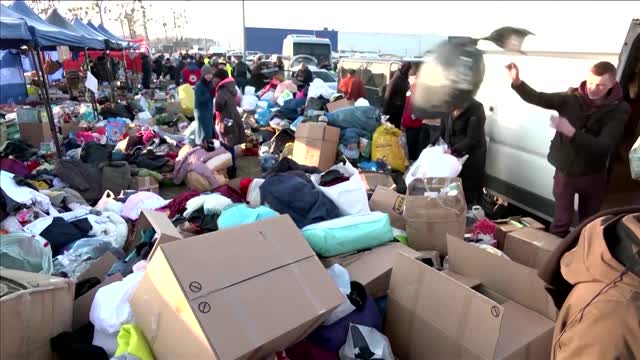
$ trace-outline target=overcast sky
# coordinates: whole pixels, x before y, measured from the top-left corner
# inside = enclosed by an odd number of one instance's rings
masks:
[[[348,32],[379,32],[394,33],[485,36],[498,27],[508,25],[525,28],[536,34],[525,41],[524,50],[604,52],[618,53],[620,49],[632,18],[640,18],[640,2],[636,1],[522,1],[481,1],[477,2],[453,1],[311,1],[244,1],[246,27],[260,27],[314,29],[328,28]],[[184,10],[188,18],[184,35],[190,37],[207,37],[221,41],[223,46],[242,47],[242,1],[144,1],[150,6],[149,17],[153,22],[149,25],[150,37],[164,37],[164,31],[161,25],[163,15],[172,20],[173,9]],[[114,34],[123,35],[120,24],[106,21],[106,25]],[[68,17],[67,8],[75,5],[75,1],[62,1],[59,9],[63,15]],[[104,1],[105,6],[113,6],[111,1]],[[175,32],[169,30],[169,39]]]

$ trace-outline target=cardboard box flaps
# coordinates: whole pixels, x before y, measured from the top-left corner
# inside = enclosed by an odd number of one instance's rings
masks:
[[[339,264],[348,270],[351,281],[356,281],[364,285],[368,295],[374,298],[378,298],[387,294],[392,270],[397,253],[402,253],[412,258],[418,258],[420,253],[400,243],[394,242],[368,250],[351,254],[337,256],[329,258],[321,259],[324,266],[328,268],[335,264]]]
[[[504,252],[511,260],[526,266],[536,269],[540,268],[555,249],[560,244],[562,239],[552,234],[533,228],[528,227],[521,230],[514,231],[507,234],[505,239]]]
[[[280,216],[267,220],[160,245],[136,291],[130,301],[137,322],[144,332],[157,359],[237,359],[260,358],[293,344],[302,339],[323,321],[344,299],[290,217]]]
[[[495,221],[496,225],[495,239],[498,241],[498,249],[503,250],[504,248],[506,236],[509,233],[522,229],[528,228],[532,228],[540,230],[545,230],[545,226],[534,219],[529,217],[510,217],[512,218],[501,220]]]
[[[395,355],[402,360],[423,359],[503,359],[512,358],[544,359],[549,357],[555,317],[555,312],[546,307],[551,301],[533,270],[500,257],[460,240],[449,237],[449,271],[439,272],[403,254],[398,253],[391,277],[385,329]],[[513,297],[524,286],[530,287],[521,294]],[[511,275],[511,280],[505,282]]]
[[[75,287],[73,280],[2,268],[0,272],[2,278],[3,292],[0,296],[0,359],[7,360],[32,359],[54,359],[53,354],[50,349],[49,340],[62,332],[71,330],[73,306]]]
[[[386,188],[391,189],[395,188],[395,184],[391,176],[387,174],[375,172],[367,171],[360,171],[360,175],[363,181],[368,192],[372,192],[376,190],[377,187],[381,186]]]
[[[138,245],[141,240],[141,230],[152,228],[155,230],[157,238],[156,242],[150,253],[148,260],[150,260],[158,247],[163,244],[183,238],[180,233],[175,227],[165,213],[144,209],[141,213],[139,218],[136,223],[133,235],[127,241],[124,246],[124,250],[127,254]]]
[[[340,129],[325,124],[315,123],[300,123],[297,127],[292,159],[298,163],[304,165],[317,167],[324,171],[328,169],[335,164],[337,150],[340,134]]]
[[[389,215],[392,227],[399,229],[404,230],[406,226],[406,222],[403,216],[406,201],[406,197],[386,187],[378,186],[375,190],[369,202],[370,211],[380,211]]]

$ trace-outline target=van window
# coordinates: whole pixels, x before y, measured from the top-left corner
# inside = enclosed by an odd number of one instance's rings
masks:
[[[389,65],[386,63],[368,63],[362,73],[362,80],[366,87],[370,87],[374,88],[381,89],[387,84],[387,76]]]
[[[313,56],[317,61],[319,65],[325,62],[330,63],[331,59],[331,48],[330,44],[313,43],[309,43],[293,42],[293,56],[295,56],[303,54]]]

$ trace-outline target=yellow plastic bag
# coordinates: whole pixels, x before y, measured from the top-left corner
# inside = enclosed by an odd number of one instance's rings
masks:
[[[195,94],[193,89],[190,84],[185,84],[178,87],[178,94],[181,108],[184,115],[189,117],[193,117],[194,113],[195,103]]]
[[[371,160],[375,161],[382,160],[393,169],[404,173],[407,164],[406,157],[401,145],[400,138],[402,134],[400,130],[389,124],[383,124],[376,129],[373,135],[371,150]]]

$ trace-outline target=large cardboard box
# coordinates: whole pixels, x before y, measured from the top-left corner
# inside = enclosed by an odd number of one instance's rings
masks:
[[[389,215],[392,227],[403,230],[405,230],[406,224],[405,218],[403,216],[405,205],[406,197],[388,188],[378,186],[374,192],[369,202],[370,211],[380,211]]]
[[[155,193],[159,195],[159,183],[154,177],[150,176],[136,176],[132,178],[130,188],[139,191],[146,191]]]
[[[321,259],[323,265],[327,268],[335,264],[339,264],[348,270],[351,281],[356,281],[364,285],[368,295],[374,298],[385,296],[389,288],[389,283],[393,266],[397,253],[402,253],[412,258],[416,258],[420,257],[420,253],[400,243],[394,242],[377,247],[370,250],[363,251],[352,254],[344,255]]]
[[[426,193],[411,194],[411,185],[405,201],[405,209],[403,214],[406,224],[407,237],[409,246],[416,250],[436,250],[443,256],[447,255],[447,233],[461,240],[464,236],[466,225],[466,215],[467,207],[460,178],[426,178],[424,181]],[[457,189],[450,192],[443,193],[450,185]]]
[[[38,122],[29,122],[25,123],[18,123],[20,134],[21,139],[33,146],[37,149],[41,149],[41,143],[49,142],[53,139],[50,127],[48,122],[36,123]]]
[[[141,214],[136,223],[133,234],[127,240],[123,248],[127,254],[141,242],[141,230],[152,228],[155,230],[157,238],[156,242],[149,256],[149,260],[160,245],[183,238],[180,233],[171,222],[166,213],[150,210],[142,210]]]
[[[46,359],[55,359],[50,349],[49,340],[60,333],[71,330],[75,285],[73,280],[48,276],[15,270],[0,269],[0,360]]]
[[[344,298],[302,235],[289,216],[279,216],[266,220],[161,245],[149,263],[144,276],[130,301],[137,323],[143,331],[153,350],[156,359],[261,359],[302,339],[323,322],[330,312],[343,302]]]
[[[347,107],[351,107],[354,106],[354,102],[350,100],[345,99],[341,99],[341,100],[336,101],[326,104],[328,112],[333,112],[339,109]]]
[[[444,359],[548,359],[550,355],[556,310],[534,270],[488,252],[465,242],[449,237],[449,274],[440,272],[402,254],[398,255],[393,269],[389,293],[385,332],[389,338],[395,355],[402,360]]]
[[[324,171],[328,169],[335,164],[337,150],[340,134],[340,129],[325,124],[315,123],[301,123],[296,129],[296,134],[293,152],[293,160],[302,165],[313,166],[317,167]]]
[[[497,240],[499,249],[502,250],[504,249],[505,241],[507,234],[511,233],[511,232],[526,228],[531,228],[541,230],[545,230],[545,226],[539,222],[532,218],[528,217],[510,217],[512,218],[501,220],[495,221],[496,225],[495,239]]]
[[[503,252],[512,260],[523,265],[536,269],[542,266],[550,255],[560,243],[562,239],[552,234],[533,228],[526,228],[507,234]]]

